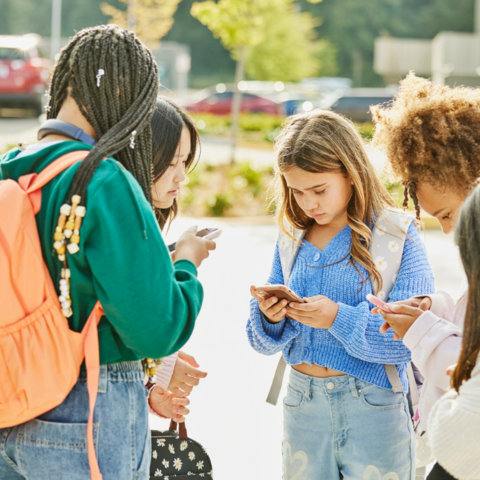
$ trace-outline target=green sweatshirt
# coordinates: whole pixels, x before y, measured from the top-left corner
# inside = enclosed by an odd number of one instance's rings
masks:
[[[73,316],[69,318],[70,329],[80,332],[96,301],[100,300],[105,314],[98,326],[101,364],[137,360],[145,357],[158,358],[169,355],[182,347],[190,337],[203,300],[203,289],[198,279],[196,267],[190,261],[182,260],[172,264],[152,209],[135,178],[111,157],[101,162],[88,187],[85,216],[80,233],[80,251],[73,255],[67,254],[68,264],[71,271],[71,292]],[[53,236],[60,210],[74,175],[80,163],[77,162],[43,187],[41,209],[36,218],[43,256],[58,293],[62,265],[53,247]],[[19,149],[14,149],[0,156],[0,179],[15,179],[33,172],[38,173],[60,156],[71,151],[92,149],[88,144],[72,141],[65,141],[44,148],[16,160]]]

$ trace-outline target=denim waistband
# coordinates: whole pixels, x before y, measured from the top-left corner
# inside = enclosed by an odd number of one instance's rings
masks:
[[[105,390],[107,381],[144,381],[144,373],[141,361],[131,361],[129,362],[122,362],[100,365],[99,386],[99,393]],[[79,377],[79,381],[86,381],[87,375],[87,371],[81,371]]]
[[[338,393],[350,391],[355,398],[359,396],[359,390],[369,383],[349,375],[334,376],[322,378],[310,376],[297,371],[292,368],[289,377],[289,385],[298,390],[302,391],[309,397],[310,390],[321,394],[328,395],[334,395]]]

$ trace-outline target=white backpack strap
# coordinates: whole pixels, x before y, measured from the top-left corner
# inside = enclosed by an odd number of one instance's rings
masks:
[[[401,211],[391,210],[385,210],[379,216],[374,229],[371,250],[372,257],[375,264],[382,277],[382,288],[380,292],[374,294],[384,301],[387,301],[397,277],[401,264],[406,235],[411,222],[415,221],[414,217]],[[372,278],[372,285],[375,292],[379,287]]]
[[[373,259],[382,277],[382,290],[375,295],[385,301],[387,301],[398,275],[401,265],[406,235],[411,223],[416,220],[413,216],[398,210],[385,210],[378,217],[373,233],[373,237],[371,251]],[[396,365],[390,365],[384,364],[385,371],[394,392],[400,392],[404,390],[403,386],[400,379]],[[410,390],[414,390],[418,398],[418,394],[415,382],[412,384],[409,380],[410,386]],[[376,282],[372,278],[372,285],[375,292],[378,288]],[[411,371],[411,366],[409,363],[409,368]]]
[[[306,231],[296,229],[292,229],[291,232],[297,241],[295,241],[281,230],[279,234],[278,241],[279,253],[285,285],[289,285],[291,272],[297,255],[300,248],[302,239],[305,235]],[[282,353],[279,359],[274,377],[267,397],[266,402],[275,406],[277,403],[282,386],[285,371],[287,365]]]
[[[288,286],[292,269],[306,231],[292,228],[291,233],[296,240],[293,239],[281,230],[280,229],[278,240],[278,246],[284,281],[285,285]]]

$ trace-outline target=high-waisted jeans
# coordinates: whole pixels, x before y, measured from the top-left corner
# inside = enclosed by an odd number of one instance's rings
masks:
[[[291,369],[288,388],[284,403],[283,480],[413,480],[415,471],[415,446],[414,433],[405,394],[383,389],[349,375],[324,378],[311,377]]]
[[[0,429],[0,480],[90,480],[86,434],[89,406],[86,379],[86,372],[82,371],[76,384],[62,404],[37,418],[13,428]],[[145,388],[143,382],[144,377],[140,362],[126,362],[100,366],[99,388],[94,415],[94,441],[100,470],[104,480],[147,480],[149,476],[151,449],[151,440],[148,424],[148,409]]]

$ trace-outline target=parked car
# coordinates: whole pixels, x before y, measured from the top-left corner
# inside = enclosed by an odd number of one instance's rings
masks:
[[[21,108],[34,109],[39,116],[42,112],[45,91],[48,84],[52,62],[42,55],[40,47],[41,38],[33,33],[22,36],[6,36],[0,35],[0,107]]]
[[[345,92],[333,92],[325,97],[321,104],[322,108],[330,109],[335,112],[342,114],[354,121],[363,123],[372,121],[372,117],[370,111],[370,105],[387,104],[392,101],[395,94],[395,90],[378,88],[359,88],[357,89],[351,89]]]
[[[215,91],[214,89],[207,89],[196,93],[192,101],[183,106],[192,113],[210,113],[220,115],[230,115],[233,101],[233,90],[226,90],[222,92]],[[241,112],[263,113],[275,115],[281,115],[285,114],[282,104],[266,96],[243,92],[241,104]]]

